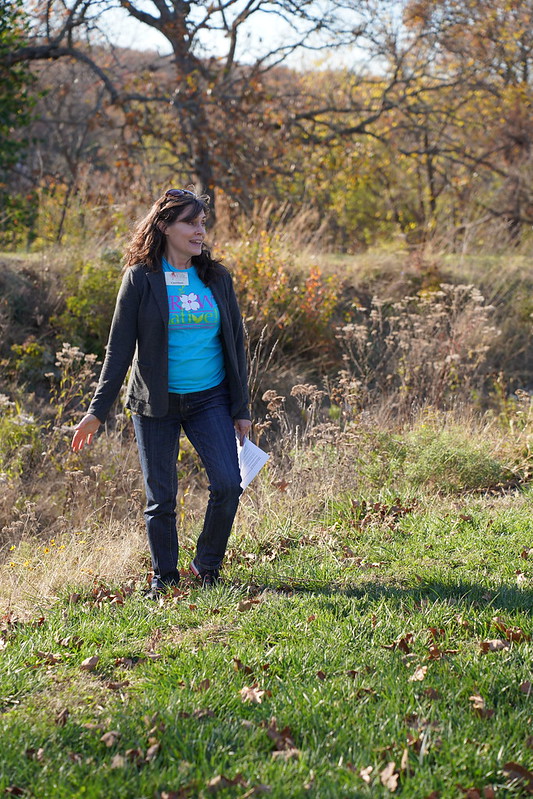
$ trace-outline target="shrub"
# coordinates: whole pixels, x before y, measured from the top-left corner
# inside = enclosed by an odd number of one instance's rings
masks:
[[[494,457],[487,442],[471,439],[463,428],[453,428],[449,430],[438,430],[423,426],[407,434],[405,438],[405,460],[402,467],[404,479],[415,487],[428,487],[444,493],[490,489],[509,480],[512,476],[510,469]]]
[[[118,254],[114,251],[109,251],[100,261],[87,263],[79,269],[73,271],[67,278],[67,287],[71,293],[65,301],[65,310],[51,320],[59,338],[68,341],[88,352],[96,353],[99,357],[103,356],[118,289],[120,276],[120,267]]]
[[[24,413],[16,403],[10,401],[7,396],[0,394],[0,469],[3,479],[17,477],[25,470],[31,470],[37,462],[40,462],[42,425],[38,424],[33,416]]]
[[[374,298],[369,308],[358,308],[356,320],[338,329],[338,338],[343,350],[347,374],[359,380],[367,402],[372,399],[393,398],[396,409],[400,411],[425,404],[441,408],[449,407],[455,400],[470,397],[483,383],[489,346],[498,332],[490,321],[493,308],[484,304],[484,298],[474,286],[441,284],[439,290],[423,291],[414,296],[408,296],[397,302],[389,303]]]

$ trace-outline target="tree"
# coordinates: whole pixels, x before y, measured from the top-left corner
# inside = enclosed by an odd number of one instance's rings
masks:
[[[89,46],[98,32],[98,15],[113,5],[109,0],[38,0],[34,27],[25,44],[4,55],[4,60],[9,66],[34,60],[67,58],[79,60],[91,67],[106,89],[109,103],[119,105],[127,112],[140,108],[171,108],[175,116],[174,139],[180,142],[185,161],[182,167],[182,182],[190,181],[198,184],[214,198],[215,185],[246,209],[251,207],[254,184],[269,165],[268,157],[262,150],[258,127],[265,124],[264,111],[269,107],[265,76],[298,48],[318,51],[334,45],[353,42],[361,32],[355,16],[357,2],[303,0],[221,0],[215,3],[205,0],[193,3],[182,0],[152,0],[148,3],[118,0],[120,7],[138,21],[159,31],[169,42],[175,83],[170,91],[161,91],[157,84],[148,92],[144,86],[126,88],[116,82],[117,65],[111,70],[99,63],[100,54]],[[251,20],[262,15],[274,17],[288,29],[284,40],[264,48],[253,58],[242,58]],[[209,38],[216,34],[224,37],[225,53],[212,52]]]
[[[22,8],[22,0],[0,0],[0,225],[0,229],[5,230],[9,221],[13,222],[13,215],[23,211],[24,205],[16,192],[7,192],[9,172],[15,167],[20,156],[28,143],[20,133],[30,121],[34,100],[30,93],[33,78],[27,66],[23,63],[9,64],[8,58],[11,52],[20,48],[27,34],[27,21]]]

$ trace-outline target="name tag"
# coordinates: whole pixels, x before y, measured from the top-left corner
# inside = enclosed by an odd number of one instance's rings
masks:
[[[177,286],[189,286],[189,276],[187,271],[179,271],[177,272],[165,272],[165,279],[166,285]]]

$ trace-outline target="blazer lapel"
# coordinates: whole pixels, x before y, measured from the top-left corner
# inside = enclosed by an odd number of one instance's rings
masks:
[[[162,316],[163,321],[167,326],[169,313],[168,306],[168,300],[165,280],[163,271],[162,270],[155,272],[148,272],[147,277]]]

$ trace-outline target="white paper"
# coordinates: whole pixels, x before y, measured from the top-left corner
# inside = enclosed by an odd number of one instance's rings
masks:
[[[258,447],[246,437],[242,447],[237,439],[238,458],[241,475],[241,486],[244,490],[269,459],[269,455]]]

